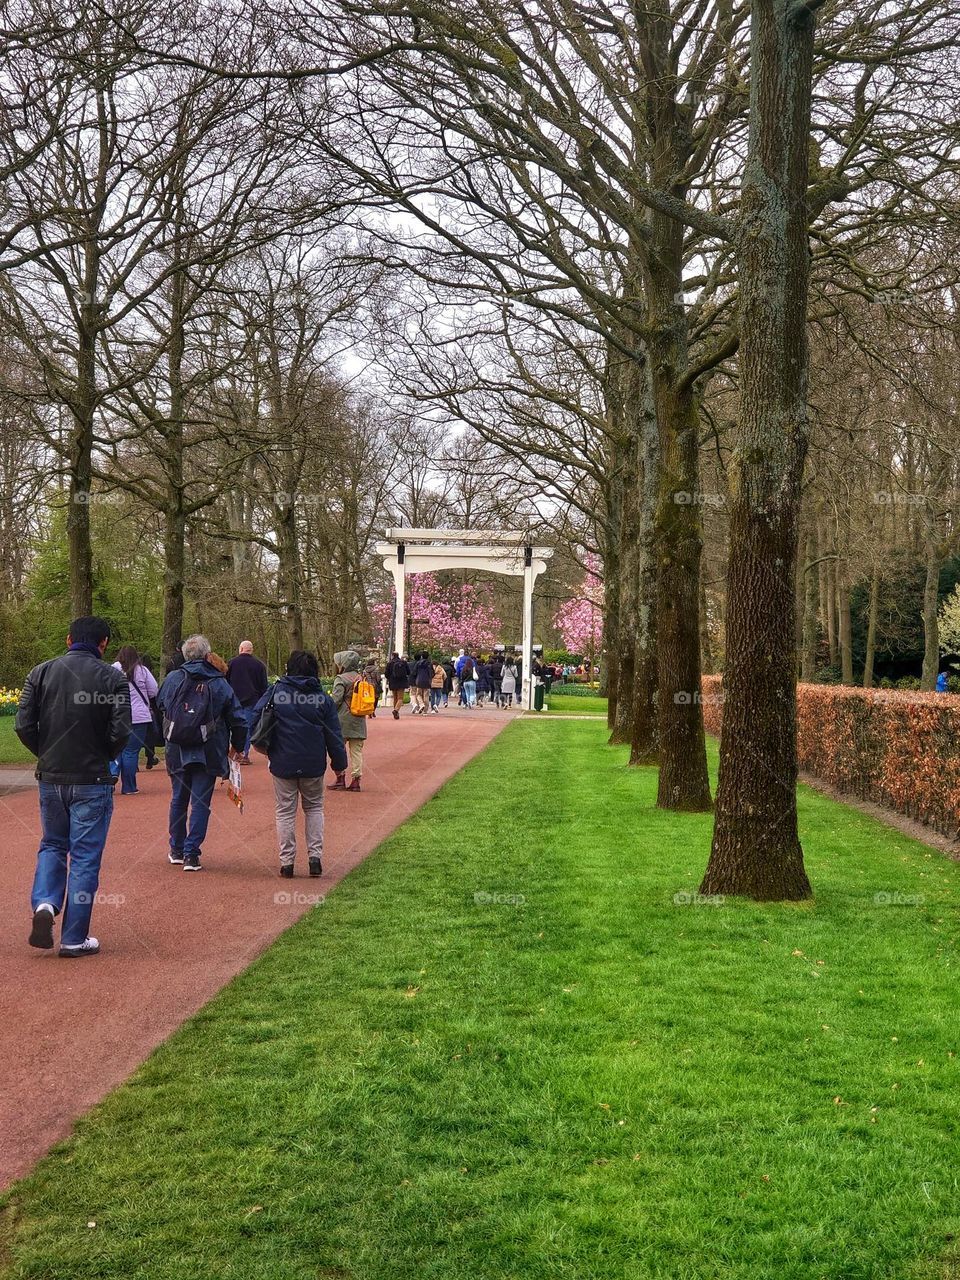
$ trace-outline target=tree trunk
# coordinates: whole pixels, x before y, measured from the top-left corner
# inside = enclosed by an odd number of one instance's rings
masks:
[[[818,587],[818,577],[816,571],[817,545],[814,530],[811,526],[807,541],[806,552],[806,564],[803,576],[804,594],[803,630],[801,676],[802,680],[808,682],[814,680],[816,669],[816,659],[818,635],[817,619]]]
[[[869,604],[863,684],[863,688],[872,688],[874,683],[874,666],[876,633],[878,613],[880,575],[878,566],[875,562],[872,570]]]
[[[940,660],[938,614],[938,588],[942,554],[936,534],[935,518],[928,501],[924,515],[924,532],[926,569],[923,598],[924,653],[921,680],[921,691],[931,691],[935,689]]]
[[[844,685],[853,685],[852,632],[850,597],[851,589],[846,560],[838,561],[837,574],[837,582],[840,656],[841,662],[841,680]]]
[[[637,565],[635,670],[630,765],[650,765],[658,762],[657,662],[656,641],[657,569],[655,538],[655,519],[659,488],[659,438],[648,368],[645,367],[640,384],[642,411],[639,428],[639,488],[637,508]]]
[[[637,608],[639,539],[637,526],[638,504],[637,443],[634,438],[623,453],[623,491],[619,537],[621,563],[617,637],[618,667],[615,707],[609,745],[621,745],[630,742],[633,728],[638,618]]]
[[[607,487],[605,520],[604,524],[602,653],[601,694],[605,679],[608,702],[607,727],[612,732],[615,726],[619,684],[620,655],[619,651],[621,580],[622,576],[621,553],[621,534],[623,491],[623,479],[615,457],[611,455],[611,473]]]
[[[706,894],[740,894],[760,900],[801,899],[811,895],[798,835],[796,804],[797,752],[796,734],[795,573],[803,468],[809,435],[806,316],[809,258],[806,204],[814,28],[813,7],[790,0],[755,0],[751,12],[750,129],[742,187],[742,217],[738,243],[741,341],[741,412],[731,463],[731,517],[724,711],[716,821],[711,856],[700,891]]]

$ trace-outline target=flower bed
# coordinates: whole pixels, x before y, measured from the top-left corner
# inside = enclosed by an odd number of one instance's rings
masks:
[[[927,825],[954,840],[960,833],[960,695],[858,689],[849,687],[800,684],[797,692],[799,768],[844,793],[888,807]],[[704,677],[704,720],[708,732],[719,734],[722,720],[722,699],[716,697],[721,677]]]
[[[0,716],[9,715],[15,715],[20,697],[20,690],[16,690],[4,688],[0,688]]]

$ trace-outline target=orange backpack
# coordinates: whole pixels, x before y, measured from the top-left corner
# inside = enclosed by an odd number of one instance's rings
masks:
[[[362,717],[372,715],[376,708],[376,691],[373,684],[361,673],[352,688],[350,703],[350,713],[355,716]]]

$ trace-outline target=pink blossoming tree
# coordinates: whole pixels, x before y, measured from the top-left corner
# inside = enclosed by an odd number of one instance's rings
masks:
[[[406,607],[413,647],[438,648],[454,650],[462,646],[479,650],[491,648],[501,635],[501,622],[493,605],[491,584],[456,583],[442,586],[434,573],[409,575],[407,580]],[[371,607],[375,639],[383,646],[392,646],[391,626],[393,607],[389,601]]]
[[[553,624],[560,633],[568,651],[588,656],[592,670],[596,653],[600,647],[603,625],[603,584],[599,572],[599,558],[591,553],[586,560],[586,572],[577,594],[563,604],[554,616]]]

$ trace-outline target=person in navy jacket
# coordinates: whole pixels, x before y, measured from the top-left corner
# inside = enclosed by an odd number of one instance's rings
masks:
[[[285,673],[254,707],[257,720],[266,706],[272,704],[274,715],[273,732],[265,749],[274,783],[276,821],[280,851],[280,876],[293,877],[296,852],[296,816],[299,797],[304,813],[309,875],[321,876],[324,827],[324,774],[329,760],[337,775],[346,771],[348,760],[337,708],[320,684],[317,659],[312,653],[298,650],[290,653]]]

